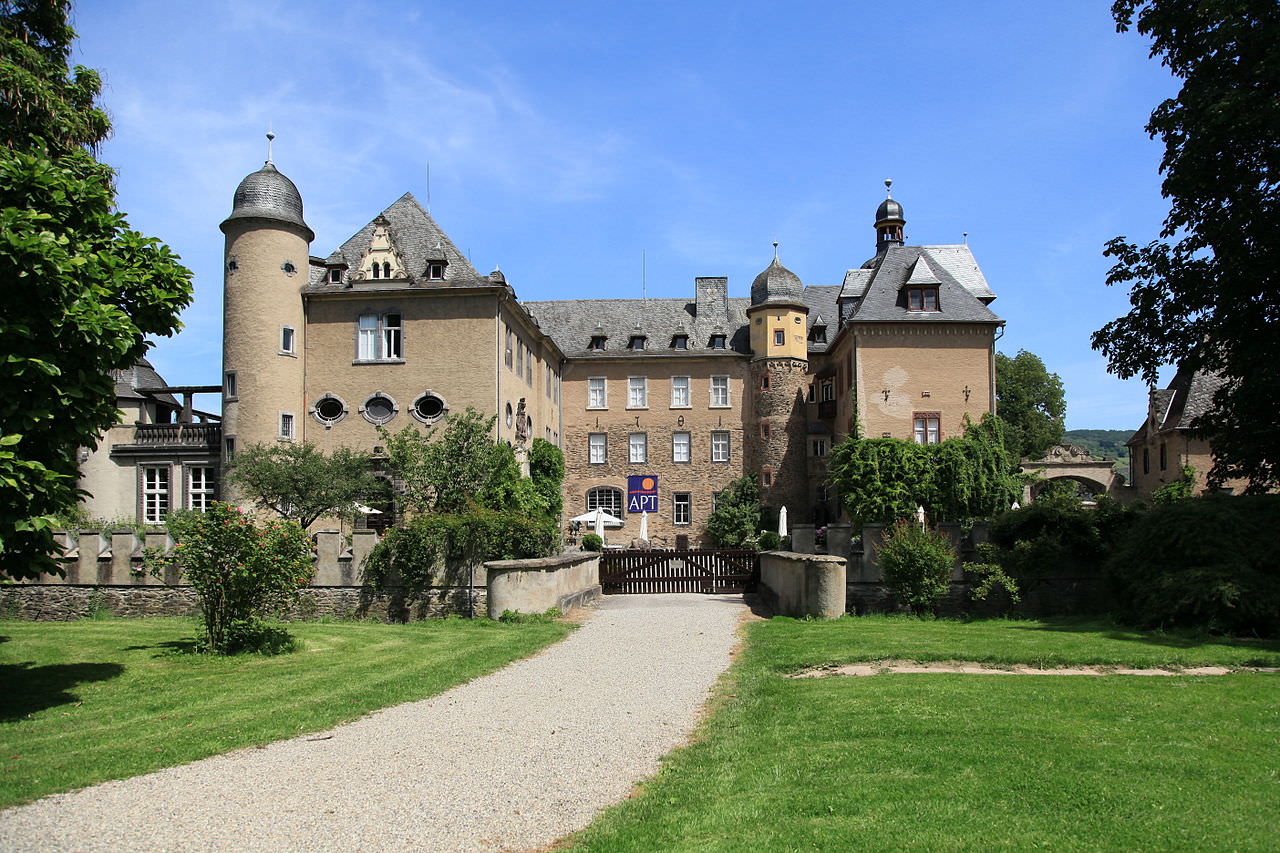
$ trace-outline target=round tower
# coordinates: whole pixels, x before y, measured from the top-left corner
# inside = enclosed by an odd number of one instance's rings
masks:
[[[808,493],[806,394],[808,383],[807,338],[807,307],[803,301],[803,285],[799,278],[779,262],[776,244],[773,262],[755,278],[751,290],[751,305],[747,310],[753,356],[750,366],[750,406],[745,440],[748,470],[759,476],[762,504],[776,509],[786,505],[791,520],[809,518]]]
[[[269,156],[262,168],[246,176],[235,190],[232,213],[220,226],[225,235],[224,276],[223,412],[224,462],[243,447],[291,439],[302,440],[305,420],[304,377],[305,325],[301,293],[309,277],[309,245],[315,236],[304,220],[301,195],[292,181],[276,169]]]

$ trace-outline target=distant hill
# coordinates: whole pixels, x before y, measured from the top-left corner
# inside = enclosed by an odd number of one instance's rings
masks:
[[[1133,430],[1069,430],[1064,433],[1064,441],[1080,446],[1096,458],[1115,458],[1117,462],[1129,459],[1129,449],[1123,444],[1133,435]]]

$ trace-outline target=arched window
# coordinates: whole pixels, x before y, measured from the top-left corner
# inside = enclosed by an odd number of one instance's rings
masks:
[[[382,264],[383,278],[391,278],[391,266],[389,262],[385,262]]]
[[[600,509],[618,518],[623,518],[623,493],[621,489],[607,486],[600,486],[588,490],[586,497],[586,508],[588,512]]]
[[[380,278],[380,273],[381,269],[379,264],[375,263],[371,266],[372,275],[372,279],[376,279]]]

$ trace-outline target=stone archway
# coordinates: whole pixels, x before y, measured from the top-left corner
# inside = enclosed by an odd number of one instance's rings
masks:
[[[1044,482],[1034,485],[1028,485],[1024,490],[1024,503],[1032,502],[1045,483],[1057,480],[1070,480],[1089,488],[1093,494],[1113,494],[1125,484],[1123,476],[1114,471],[1114,460],[1095,459],[1084,449],[1072,444],[1064,443],[1052,446],[1040,460],[1022,462],[1021,470],[1025,473],[1038,473]]]

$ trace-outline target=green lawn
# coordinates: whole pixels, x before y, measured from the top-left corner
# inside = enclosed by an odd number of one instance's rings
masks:
[[[364,622],[292,623],[287,627],[301,643],[298,652],[274,657],[251,655],[222,658],[190,652],[197,625],[190,619],[150,618],[54,623],[0,621],[0,808],[108,779],[123,778],[242,747],[257,745],[350,721],[374,709],[427,697],[505,665],[567,635],[570,625],[552,622],[507,624],[481,620],[431,620],[401,626]]]
[[[717,706],[692,746],[675,753],[638,796],[608,811],[572,842],[577,850],[967,850],[1048,848],[1058,850],[1274,850],[1280,824],[1280,675],[1244,673],[1218,677],[1080,677],[937,674],[787,679],[782,674],[815,665],[890,658],[987,661],[992,663],[1157,665],[1280,664],[1280,644],[1272,642],[1197,642],[1194,638],[1134,633],[1096,622],[931,621],[873,616],[824,623],[778,619],[749,625],[746,650],[723,683]]]

